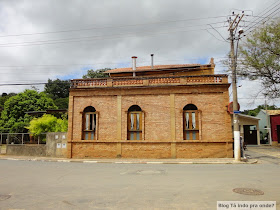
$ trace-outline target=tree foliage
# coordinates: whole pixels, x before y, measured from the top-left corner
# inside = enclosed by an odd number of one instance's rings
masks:
[[[4,107],[4,103],[11,97],[17,95],[16,93],[12,93],[6,94],[8,93],[2,93],[2,95],[0,97],[0,109]]]
[[[15,96],[11,97],[6,101],[4,105],[4,109],[1,114],[0,127],[0,131],[11,132],[26,132],[26,127],[29,123],[32,117],[26,114],[26,112],[31,111],[42,111],[48,109],[57,109],[52,99],[47,97],[45,93],[39,93],[34,90],[25,90],[24,92],[20,93]]]
[[[45,92],[49,97],[53,99],[56,106],[60,109],[68,109],[69,94],[70,82],[69,80],[62,80],[58,79],[54,80],[48,79],[48,83],[45,86]]]
[[[260,105],[256,108],[251,110],[244,110],[242,113],[246,115],[254,116],[258,116],[257,115],[260,111],[261,109],[265,110],[266,108],[266,106],[264,105]],[[274,110],[279,109],[274,105],[267,105],[267,110]]]
[[[60,109],[68,109],[69,100],[68,96],[67,98],[60,98],[54,99],[54,102],[56,106]]]
[[[246,77],[252,80],[260,79],[263,87],[262,93],[266,96],[273,98],[278,98],[280,95],[280,21],[276,22],[273,22],[267,25],[261,27],[255,30],[251,36],[242,44],[240,52],[241,58],[241,62],[242,66],[239,71],[238,74]]]
[[[59,119],[52,115],[46,114],[39,118],[35,118],[30,121],[30,125],[27,127],[31,133],[37,136],[43,133],[50,132],[67,132],[68,122],[66,118],[62,119]]]
[[[109,76],[108,74],[104,73],[105,71],[110,70],[112,69],[108,68],[103,68],[105,69],[100,69],[94,70],[92,69],[88,70],[86,75],[83,75],[83,79],[92,78],[104,78]]]
[[[62,80],[58,79],[54,80],[48,79],[48,83],[45,86],[45,91],[52,99],[65,98],[69,97],[70,80]]]

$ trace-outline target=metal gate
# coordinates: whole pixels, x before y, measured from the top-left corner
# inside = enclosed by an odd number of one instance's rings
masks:
[[[30,133],[0,133],[0,145],[5,144],[46,144],[46,133],[40,134],[42,135],[35,136]]]

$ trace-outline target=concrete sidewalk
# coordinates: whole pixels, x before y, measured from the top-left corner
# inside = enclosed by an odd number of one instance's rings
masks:
[[[213,158],[191,159],[125,159],[121,158],[111,159],[72,159],[62,158],[44,157],[22,156],[21,156],[0,155],[0,160],[9,160],[30,161],[35,161],[56,162],[64,162],[85,163],[104,163],[125,164],[252,164],[257,163],[257,160],[253,159],[242,159],[242,161],[238,162],[233,159],[235,158]]]
[[[259,146],[249,146],[247,147],[249,151],[255,152],[266,155],[274,157],[280,158],[280,146],[261,145]],[[246,151],[245,152],[246,154]]]

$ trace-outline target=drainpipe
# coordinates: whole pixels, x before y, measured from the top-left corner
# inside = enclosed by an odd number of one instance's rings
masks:
[[[133,77],[137,76],[136,75],[136,61],[137,57],[136,56],[132,56],[132,63]]]

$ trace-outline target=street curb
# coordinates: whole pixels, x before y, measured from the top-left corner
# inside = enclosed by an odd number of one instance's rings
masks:
[[[0,160],[5,160],[24,161],[34,161],[49,162],[53,162],[72,163],[85,163],[89,164],[98,163],[119,164],[254,164],[258,163],[258,160],[251,159],[251,160],[246,162],[242,161],[241,162],[231,161],[212,161],[214,162],[206,161],[167,161],[165,162],[161,160],[159,161],[140,161],[142,160],[136,161],[121,161],[111,160],[106,161],[102,160],[85,160],[65,159],[50,159],[30,158],[24,158],[26,159],[20,158],[5,158],[1,157]]]

